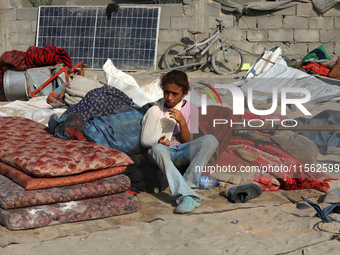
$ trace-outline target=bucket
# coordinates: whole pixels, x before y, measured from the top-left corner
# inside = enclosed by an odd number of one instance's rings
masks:
[[[25,75],[25,71],[11,70],[7,70],[4,74],[3,84],[4,88],[5,95],[8,101],[23,100],[28,100],[26,86]]]

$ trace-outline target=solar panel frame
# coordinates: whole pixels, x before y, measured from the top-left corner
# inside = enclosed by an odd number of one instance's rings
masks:
[[[160,7],[156,6],[135,6],[131,7],[125,6],[120,6],[119,11],[112,14],[110,21],[107,20],[106,11],[106,6],[40,6],[37,25],[36,46],[41,47],[52,45],[62,48],[67,51],[71,58],[73,65],[83,60],[91,69],[101,69],[107,59],[111,59],[117,68],[126,71],[156,69],[159,28],[160,12]]]

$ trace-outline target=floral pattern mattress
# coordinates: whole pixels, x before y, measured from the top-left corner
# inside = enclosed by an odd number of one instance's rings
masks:
[[[122,174],[80,184],[66,186],[55,188],[43,189],[31,191],[27,191],[22,187],[6,177],[0,174],[0,207],[4,209],[10,209],[43,205],[65,202],[90,198],[95,197],[121,193],[131,188],[130,178]]]
[[[134,163],[126,154],[117,150],[95,143],[84,141],[71,140],[61,139],[53,136],[44,125],[28,119],[20,117],[0,117],[0,161],[17,169],[31,176],[38,177],[50,177],[67,176],[111,167],[124,166]]]
[[[138,208],[138,202],[136,196],[126,192],[116,194],[68,202],[22,208],[10,209],[4,209],[0,208],[0,224],[11,230],[19,230],[35,228],[58,224],[75,222],[95,219],[126,214],[136,212]]]

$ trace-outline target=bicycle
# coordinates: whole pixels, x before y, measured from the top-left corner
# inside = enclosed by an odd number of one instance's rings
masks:
[[[180,69],[185,71],[195,66],[208,63],[210,61],[199,62],[208,52],[208,51],[215,42],[219,41],[221,45],[217,50],[215,50],[211,56],[211,64],[215,72],[221,75],[237,73],[241,70],[243,63],[243,56],[240,51],[236,49],[233,45],[227,43],[222,40],[221,33],[225,27],[222,20],[215,19],[218,23],[216,26],[216,31],[208,38],[198,43],[195,35],[203,33],[199,31],[188,30],[194,37],[195,43],[190,45],[180,42],[172,45],[164,52],[164,64],[167,69]]]

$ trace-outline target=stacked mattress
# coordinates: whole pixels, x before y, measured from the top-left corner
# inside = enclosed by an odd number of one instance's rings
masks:
[[[121,174],[132,161],[125,153],[99,144],[84,141],[66,140],[54,137],[44,125],[25,118],[17,117],[0,117],[0,223],[11,230],[34,228],[63,223],[94,219],[135,212],[138,208],[137,197],[127,192],[131,184],[128,177]]]

